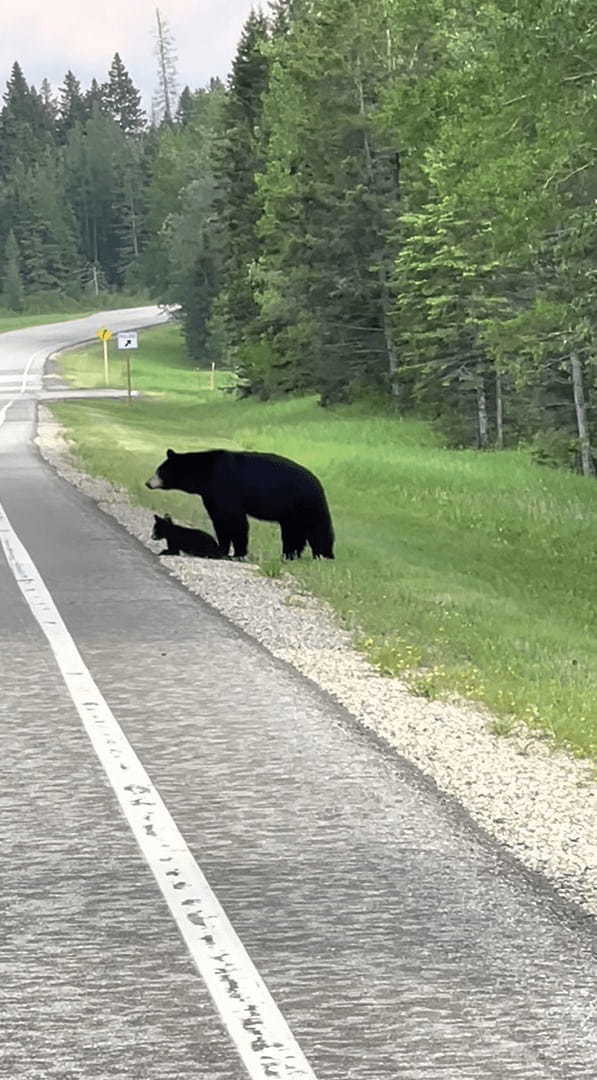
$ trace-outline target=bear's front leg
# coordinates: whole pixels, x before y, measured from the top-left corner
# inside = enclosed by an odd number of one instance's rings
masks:
[[[234,552],[234,557],[238,559],[242,559],[246,558],[248,550],[248,544],[249,526],[247,516],[243,515],[236,520],[232,535],[232,540]]]
[[[213,514],[212,520],[218,543],[221,557],[228,557],[231,547],[234,543],[234,553],[237,554],[236,543],[236,538],[238,531],[238,524],[237,520],[229,515],[217,514]]]

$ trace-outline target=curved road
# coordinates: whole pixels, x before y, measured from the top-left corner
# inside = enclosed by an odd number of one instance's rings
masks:
[[[570,911],[485,839],[407,765],[365,736],[333,702],[177,584],[150,553],[46,466],[31,443],[46,354],[93,335],[99,324],[124,329],[155,321],[156,311],[144,309],[0,335],[0,837],[2,928],[0,942],[1,1080],[141,1080],[274,1078],[332,1080],[594,1080],[597,1070],[595,925]]]

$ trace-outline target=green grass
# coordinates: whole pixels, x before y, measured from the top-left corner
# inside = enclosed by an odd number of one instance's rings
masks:
[[[90,310],[71,313],[21,314],[7,313],[0,310],[0,334],[6,332],[14,330],[23,329],[35,326],[72,320],[85,317],[90,314]]]
[[[134,385],[148,395],[129,406],[124,400],[59,404],[54,411],[70,431],[86,468],[129,488],[134,500],[192,524],[210,527],[200,499],[180,494],[148,491],[143,485],[170,446],[182,452],[216,445],[279,452],[304,463],[322,478],[328,494],[337,534],[336,562],[304,560],[286,567],[306,589],[329,600],[358,635],[359,644],[387,674],[406,674],[413,688],[430,699],[455,692],[487,704],[500,718],[513,716],[545,730],[580,753],[597,757],[597,487],[583,478],[534,466],[522,452],[480,453],[444,450],[425,423],[377,413],[363,405],[322,410],[310,397],[267,404],[236,400],[221,390],[227,376],[219,375],[217,391],[208,390],[208,373],[191,370],[184,362],[178,331],[170,326],[143,334],[134,362]],[[277,527],[251,522],[251,552],[269,576],[276,576],[280,547]],[[64,356],[67,376],[81,385],[102,385],[101,351],[95,347]],[[123,385],[114,351],[113,383]]]
[[[53,323],[83,318],[96,311],[115,309],[150,304],[155,302],[143,295],[138,296],[115,293],[101,294],[98,299],[88,297],[83,301],[70,300],[62,298],[58,295],[54,298],[55,310],[40,313],[34,310],[18,313],[5,309],[0,308],[0,334],[5,332]],[[68,304],[72,304],[72,309],[60,310],[55,309]]]

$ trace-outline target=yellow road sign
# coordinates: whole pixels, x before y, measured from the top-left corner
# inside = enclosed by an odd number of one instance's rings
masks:
[[[101,328],[95,333],[99,338],[104,341],[108,341],[112,338],[113,334],[111,330],[105,328]]]

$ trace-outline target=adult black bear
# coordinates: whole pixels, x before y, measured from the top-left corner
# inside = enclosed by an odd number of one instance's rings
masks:
[[[333,559],[334,532],[324,490],[320,482],[309,470],[294,462],[278,455],[217,449],[202,452],[176,453],[168,448],[166,459],[145,486],[154,489],[175,489],[200,496],[213,523],[222,556],[227,556],[232,543],[235,556],[241,558],[247,555],[248,541],[248,515],[263,520],[280,523],[284,558],[290,559],[299,558],[308,541],[314,558],[323,557]]]
[[[221,557],[218,543],[210,534],[202,530],[176,525],[168,514],[163,517],[154,514],[154,525],[152,533],[152,539],[157,540],[164,539],[167,544],[167,548],[158,554],[162,556],[179,555],[181,551],[185,554],[206,558],[217,559]]]

